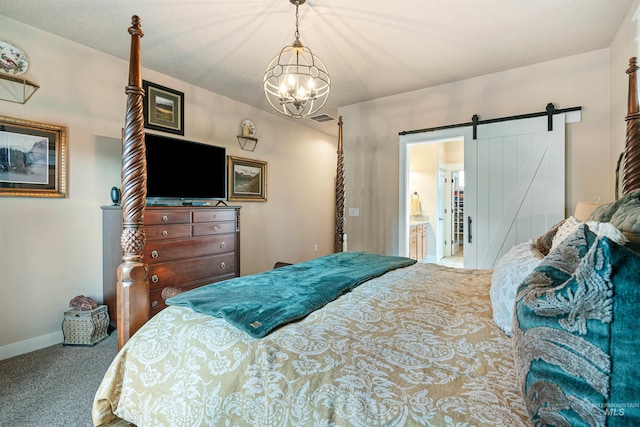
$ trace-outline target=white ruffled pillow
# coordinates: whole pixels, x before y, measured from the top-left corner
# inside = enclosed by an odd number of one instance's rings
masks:
[[[627,237],[617,228],[611,223],[607,222],[587,221],[586,224],[590,231],[594,233],[599,236],[605,236],[619,245],[624,246],[628,241]]]
[[[581,222],[580,220],[570,215],[558,229],[552,241],[552,245],[550,251],[554,250],[557,246],[576,230]]]
[[[512,248],[499,260],[494,269],[491,282],[490,295],[493,312],[493,318],[498,327],[511,337],[512,331],[512,320],[514,311],[517,288],[522,281],[537,265],[545,256],[534,248],[532,239],[530,241],[516,245]]]
[[[586,224],[591,232],[599,236],[605,236],[620,245],[625,245],[628,241],[624,234],[612,224],[607,222],[587,221]],[[557,232],[553,238],[552,245],[550,250],[554,250],[559,244],[575,231],[582,222],[578,219],[570,215],[559,228]]]

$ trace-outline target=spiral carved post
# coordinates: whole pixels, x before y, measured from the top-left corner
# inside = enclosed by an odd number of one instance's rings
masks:
[[[334,241],[334,253],[342,252],[344,249],[345,235],[344,231],[345,191],[344,168],[343,139],[342,124],[343,126],[342,116],[340,116],[338,124],[339,128],[338,140],[337,163],[336,186],[336,229]]]
[[[640,188],[640,117],[637,92],[637,72],[640,68],[637,64],[637,57],[632,57],[629,61],[629,68],[625,71],[629,76],[628,113],[626,117],[627,125],[627,129],[624,156],[623,189],[623,195]]]
[[[146,157],[144,141],[143,104],[144,93],[141,83],[140,39],[143,35],[139,17],[134,15],[132,19],[132,26],[127,30],[131,36],[131,45],[129,75],[129,82],[125,91],[127,95],[127,108],[125,122],[121,178],[122,182],[122,196],[123,228],[121,238],[123,253],[123,261],[119,266],[117,272],[117,321],[118,349],[122,347],[128,340],[149,318],[148,277],[148,267],[142,260],[142,253],[145,243],[143,224],[146,199]]]

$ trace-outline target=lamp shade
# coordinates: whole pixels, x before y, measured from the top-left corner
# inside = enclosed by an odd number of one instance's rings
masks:
[[[578,202],[573,216],[580,220],[584,222],[588,220],[589,216],[597,207],[601,205],[601,203],[595,202]]]

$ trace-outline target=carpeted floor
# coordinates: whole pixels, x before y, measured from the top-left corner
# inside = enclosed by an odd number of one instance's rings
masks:
[[[84,346],[65,346],[61,344],[0,361],[0,426],[23,427],[77,427],[92,426],[91,411],[94,396],[103,376],[117,352],[117,339],[115,330],[109,337],[92,347]]]

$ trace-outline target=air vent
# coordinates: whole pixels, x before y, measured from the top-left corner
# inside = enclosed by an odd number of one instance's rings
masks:
[[[330,116],[326,114],[323,114],[315,116],[309,118],[317,122],[325,122],[333,120],[335,120],[335,118]]]

